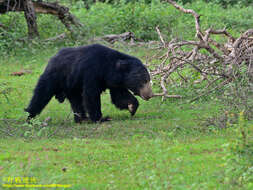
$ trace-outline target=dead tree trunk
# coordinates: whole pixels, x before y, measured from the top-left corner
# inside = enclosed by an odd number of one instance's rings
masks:
[[[36,17],[37,19],[35,11],[33,4],[31,0],[24,0],[24,14],[26,19],[28,30],[28,37],[31,38],[38,37],[39,35],[38,29],[37,26]]]
[[[82,25],[76,17],[69,12],[69,8],[64,6],[60,5],[56,2],[55,3],[38,1],[28,0],[0,0],[0,14],[3,14],[10,11],[19,12],[17,11],[22,11],[24,12],[28,27],[28,33],[29,37],[39,36],[36,19],[36,14],[50,14],[56,16],[64,25],[70,32],[74,32],[74,30],[72,26],[75,26],[77,30]]]

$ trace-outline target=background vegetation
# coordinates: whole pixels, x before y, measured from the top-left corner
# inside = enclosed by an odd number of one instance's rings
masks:
[[[0,172],[0,184],[9,183],[6,179],[11,176],[35,176],[39,184],[71,184],[73,190],[86,189],[249,189],[253,189],[253,125],[251,113],[245,113],[247,106],[252,106],[252,92],[247,89],[250,84],[247,76],[240,78],[225,89],[220,89],[211,93],[195,102],[188,103],[203,86],[183,84],[177,77],[170,87],[170,94],[181,94],[184,99],[168,99],[162,102],[160,98],[154,98],[147,102],[140,100],[141,105],[135,117],[131,118],[127,112],[120,112],[111,104],[108,92],[103,94],[102,105],[104,115],[109,115],[113,118],[112,122],[100,124],[85,123],[80,125],[74,124],[68,101],[60,105],[53,99],[40,116],[35,119],[30,125],[25,122],[27,116],[23,109],[28,103],[32,95],[32,91],[49,58],[55,54],[61,47],[84,45],[96,42],[104,44],[129,54],[137,56],[145,62],[147,56],[151,56],[154,51],[145,46],[140,47],[127,45],[117,42],[113,45],[108,43],[94,40],[94,38],[108,34],[117,34],[129,31],[133,32],[136,38],[144,42],[159,40],[155,27],[158,25],[166,41],[176,37],[182,39],[194,39],[195,31],[192,17],[181,13],[167,3],[156,0],[122,1],[107,1],[94,3],[94,1],[66,1],[60,3],[69,7],[71,11],[84,25],[80,33],[70,34],[65,28],[55,17],[48,15],[38,15],[38,23],[40,39],[28,40],[26,22],[22,13],[11,13],[0,15],[0,22],[4,27],[0,27]],[[235,37],[253,26],[253,8],[251,0],[222,0],[202,1],[184,0],[179,2],[186,8],[193,9],[201,15],[201,23],[204,28],[212,27],[216,29],[227,28]],[[62,40],[48,41],[48,39],[63,33],[67,33],[67,37]],[[26,74],[19,77],[10,74],[19,71],[26,71]],[[155,92],[161,91],[155,80],[153,88]],[[238,96],[238,89],[246,95]],[[195,76],[189,71],[184,76]],[[154,60],[155,65],[160,60]]]
[[[155,0],[147,4],[143,1],[132,1],[128,3],[120,2],[116,4],[98,3],[94,4],[88,9],[86,9],[84,4],[81,0],[71,4],[66,0],[65,5],[70,6],[71,12],[80,19],[80,21],[84,24],[82,32],[83,34],[81,41],[78,39],[79,44],[90,38],[109,34],[118,34],[126,31],[130,31],[134,33],[137,39],[148,41],[149,40],[157,40],[158,36],[155,29],[158,24],[166,39],[171,39],[172,37],[185,38],[193,38],[195,33],[194,25],[194,21],[190,15],[186,15],[178,11],[167,3]],[[253,18],[253,6],[242,6],[238,4],[232,7],[226,8],[214,3],[216,1],[207,1],[210,3],[206,3],[203,1],[195,1],[190,4],[185,4],[185,8],[193,9],[201,15],[202,26],[206,28],[211,26],[215,29],[220,29],[225,27],[230,31],[237,34],[249,28],[253,25],[252,16]],[[27,33],[27,28],[23,14],[10,12],[7,14],[0,15],[0,23],[6,27],[4,28],[0,28],[0,38],[1,42],[0,47],[1,52],[8,52],[8,54],[12,51],[16,52],[21,47],[23,47]],[[39,14],[38,16],[38,24],[40,36],[42,40],[61,34],[66,30],[61,22],[52,15]],[[72,43],[71,40],[66,43]]]

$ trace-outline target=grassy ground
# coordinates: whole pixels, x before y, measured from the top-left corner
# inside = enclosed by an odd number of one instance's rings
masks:
[[[91,189],[231,189],[230,185],[223,182],[224,162],[223,157],[225,153],[222,146],[230,140],[231,136],[226,130],[216,129],[205,126],[200,118],[204,118],[218,113],[221,106],[212,101],[198,102],[190,104],[183,100],[167,100],[162,103],[160,98],[155,98],[145,102],[140,99],[140,107],[133,119],[128,112],[118,110],[111,104],[108,92],[103,94],[102,103],[102,114],[111,116],[114,121],[101,124],[84,123],[80,125],[74,124],[69,104],[67,101],[60,105],[54,98],[32,125],[25,124],[26,114],[23,110],[27,105],[32,95],[32,91],[49,58],[57,52],[56,48],[49,48],[31,56],[25,54],[7,58],[0,60],[0,177],[0,183],[4,184],[10,177],[23,177],[27,176],[36,178],[38,184],[72,184],[71,188],[65,188],[74,190]],[[123,52],[141,57],[147,53],[126,47]],[[19,77],[10,74],[21,69],[28,70],[33,72]],[[45,125],[43,121],[49,117],[53,119]]]
[[[85,188],[90,189],[227,189],[225,184],[222,183],[223,163],[222,157],[224,156],[222,146],[227,140],[225,136],[221,135],[208,135],[196,137],[166,138],[151,138],[134,135],[128,138],[112,139],[96,138],[76,139],[46,140],[46,139],[27,142],[21,139],[0,140],[1,154],[0,158],[2,167],[0,173],[3,177],[16,176],[35,176],[39,184],[71,184],[73,189],[81,189]]]

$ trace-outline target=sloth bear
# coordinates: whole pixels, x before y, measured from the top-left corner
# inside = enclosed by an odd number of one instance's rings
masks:
[[[40,77],[34,91],[34,93],[29,105],[25,110],[25,111],[29,113],[28,120],[38,115],[49,102],[53,96],[61,103],[67,98],[69,101],[74,114],[74,118],[75,122],[79,123],[89,118],[93,122],[110,120],[107,118],[102,118],[100,94],[107,89],[109,88],[112,102],[118,109],[127,109],[133,115],[134,115],[139,105],[138,101],[133,95],[137,95],[146,100],[150,99],[153,95],[150,83],[150,75],[146,68],[139,59],[98,44],[91,45],[71,48],[65,48],[59,51],[55,56],[51,58],[44,72]]]

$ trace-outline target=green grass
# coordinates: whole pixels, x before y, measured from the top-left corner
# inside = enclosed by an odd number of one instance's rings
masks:
[[[154,98],[147,102],[140,100],[140,106],[133,119],[127,111],[118,111],[110,102],[109,92],[105,92],[102,96],[102,114],[111,116],[113,121],[101,124],[84,123],[80,125],[74,123],[69,103],[59,104],[54,98],[35,120],[33,126],[25,124],[26,114],[23,110],[29,102],[33,89],[49,58],[56,53],[57,48],[49,48],[45,50],[36,49],[28,56],[20,52],[17,56],[3,58],[0,63],[0,177],[0,185],[7,177],[22,177],[26,176],[35,177],[39,184],[72,184],[71,189],[77,190],[88,189],[224,189],[231,189],[231,185],[224,182],[224,162],[223,158],[226,153],[223,148],[232,136],[228,131],[206,126],[199,120],[218,113],[221,105],[209,100],[190,104],[185,100],[167,100],[162,102],[160,98]],[[137,48],[119,47],[123,52],[144,58],[147,52]],[[20,77],[9,74],[22,69],[33,71]],[[43,127],[43,121],[48,117],[52,118],[48,125]]]
[[[125,139],[114,139],[92,138],[83,139],[39,140],[28,142],[20,139],[2,140],[0,142],[1,151],[0,162],[3,168],[0,173],[3,177],[14,176],[35,176],[39,184],[72,184],[72,189],[80,189],[84,188],[91,189],[195,189],[226,189],[226,185],[220,182],[223,170],[223,162],[222,158],[224,155],[222,144],[226,142],[227,138],[221,135],[203,136],[191,138],[159,138],[137,137],[134,135]],[[67,169],[64,173],[63,168]]]

